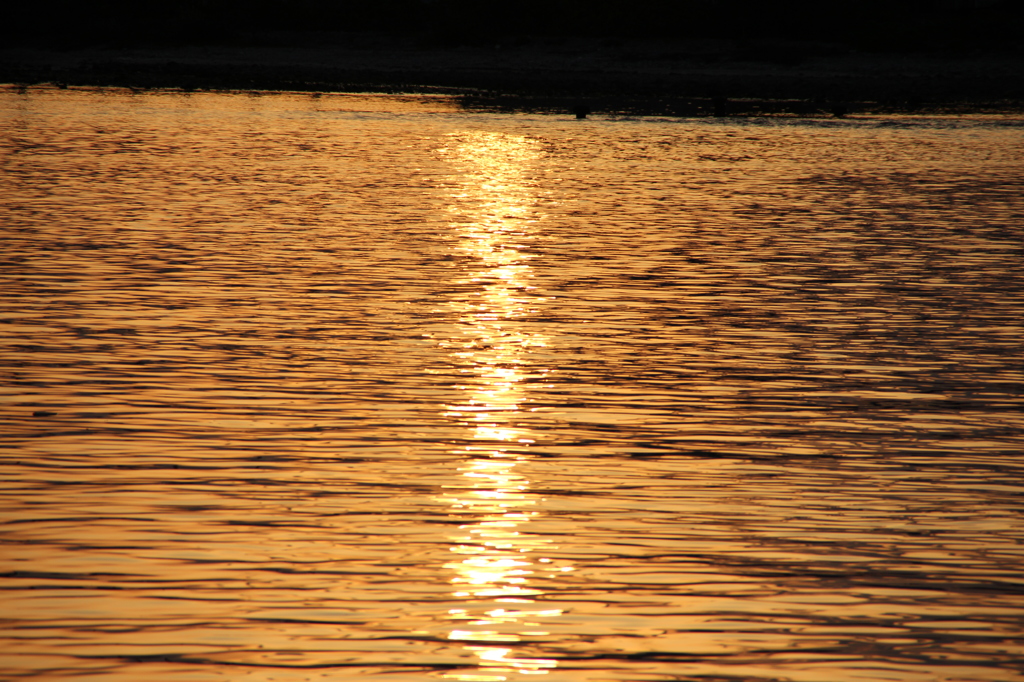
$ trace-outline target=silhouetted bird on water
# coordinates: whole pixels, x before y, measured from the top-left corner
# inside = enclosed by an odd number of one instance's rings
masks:
[[[577,104],[573,109],[576,119],[586,119],[590,112],[590,108],[585,104]]]

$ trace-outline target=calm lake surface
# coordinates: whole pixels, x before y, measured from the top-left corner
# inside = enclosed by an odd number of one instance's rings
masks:
[[[735,681],[1024,680],[1024,123],[1008,118],[644,119],[467,113],[441,97],[194,94],[0,89],[1,264],[1,679],[148,681]]]

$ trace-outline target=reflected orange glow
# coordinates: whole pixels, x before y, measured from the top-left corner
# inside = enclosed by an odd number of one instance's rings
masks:
[[[4,215],[0,351],[0,449],[5,620],[0,632],[0,667],[9,679],[175,682],[202,680],[525,680],[786,679],[794,682],[957,679],[1022,682],[1021,594],[1024,398],[1019,390],[1024,288],[1020,258],[1024,130],[1020,120],[598,120],[579,125],[560,117],[445,114],[439,104],[341,95],[140,92],[0,86],[0,149]],[[468,124],[512,133],[462,132]]]
[[[459,452],[467,458],[460,471],[464,480],[446,499],[452,513],[470,519],[453,539],[451,550],[458,558],[445,566],[453,572],[454,596],[467,601],[465,608],[452,609],[448,617],[459,624],[449,632],[448,639],[472,643],[465,648],[478,660],[478,670],[448,674],[445,678],[466,681],[507,680],[510,674],[544,674],[557,665],[555,660],[523,657],[504,644],[522,642],[525,637],[547,635],[541,621],[561,615],[560,609],[537,608],[536,598],[544,593],[530,582],[544,564],[536,554],[549,546],[547,540],[524,531],[536,513],[537,495],[530,491],[530,481],[516,467],[529,459],[521,450],[534,441],[529,430],[516,423],[527,399],[523,381],[528,374],[543,374],[543,370],[527,364],[531,349],[546,346],[546,338],[518,323],[529,313],[524,295],[532,274],[528,256],[517,247],[531,237],[530,227],[536,220],[537,194],[528,177],[530,166],[542,156],[537,142],[525,137],[480,132],[456,135],[442,152],[459,170],[459,184],[450,210],[454,217],[449,227],[459,238],[457,249],[478,263],[460,284],[472,283],[479,294],[450,301],[463,329],[463,337],[447,341],[454,361],[467,376],[458,387],[465,397],[458,405],[449,405],[446,415],[465,425],[476,444]]]

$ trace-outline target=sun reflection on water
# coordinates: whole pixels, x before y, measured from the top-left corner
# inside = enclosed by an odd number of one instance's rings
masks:
[[[442,153],[458,170],[457,188],[453,196],[451,230],[458,240],[455,252],[472,263],[459,282],[477,295],[454,298],[450,303],[461,325],[461,336],[444,342],[465,378],[457,387],[464,395],[458,404],[448,405],[446,415],[467,427],[470,443],[457,452],[465,459],[460,469],[461,479],[444,498],[452,514],[465,520],[449,549],[456,557],[444,566],[452,572],[453,596],[465,604],[451,610],[449,640],[466,642],[466,650],[476,658],[476,669],[447,673],[445,678],[464,681],[504,681],[514,675],[545,674],[558,665],[555,660],[524,655],[524,645],[548,635],[543,622],[562,614],[560,609],[544,608],[537,582],[539,575],[569,569],[555,566],[543,553],[554,548],[548,539],[527,531],[539,500],[521,466],[529,461],[528,447],[534,440],[520,421],[529,402],[524,379],[543,375],[546,371],[529,363],[531,350],[546,346],[546,337],[521,323],[529,315],[530,257],[521,247],[535,237],[531,227],[541,218],[537,207],[539,196],[529,173],[543,154],[538,142],[526,137],[494,133],[473,132],[453,135]]]

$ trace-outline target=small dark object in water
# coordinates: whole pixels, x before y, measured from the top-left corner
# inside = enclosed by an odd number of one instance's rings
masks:
[[[718,96],[713,98],[712,102],[713,104],[713,115],[716,117],[723,117],[727,116],[727,111],[728,99],[724,97]]]
[[[576,119],[586,119],[590,113],[590,109],[587,105],[583,104],[579,104],[573,107],[573,111],[575,114]]]

